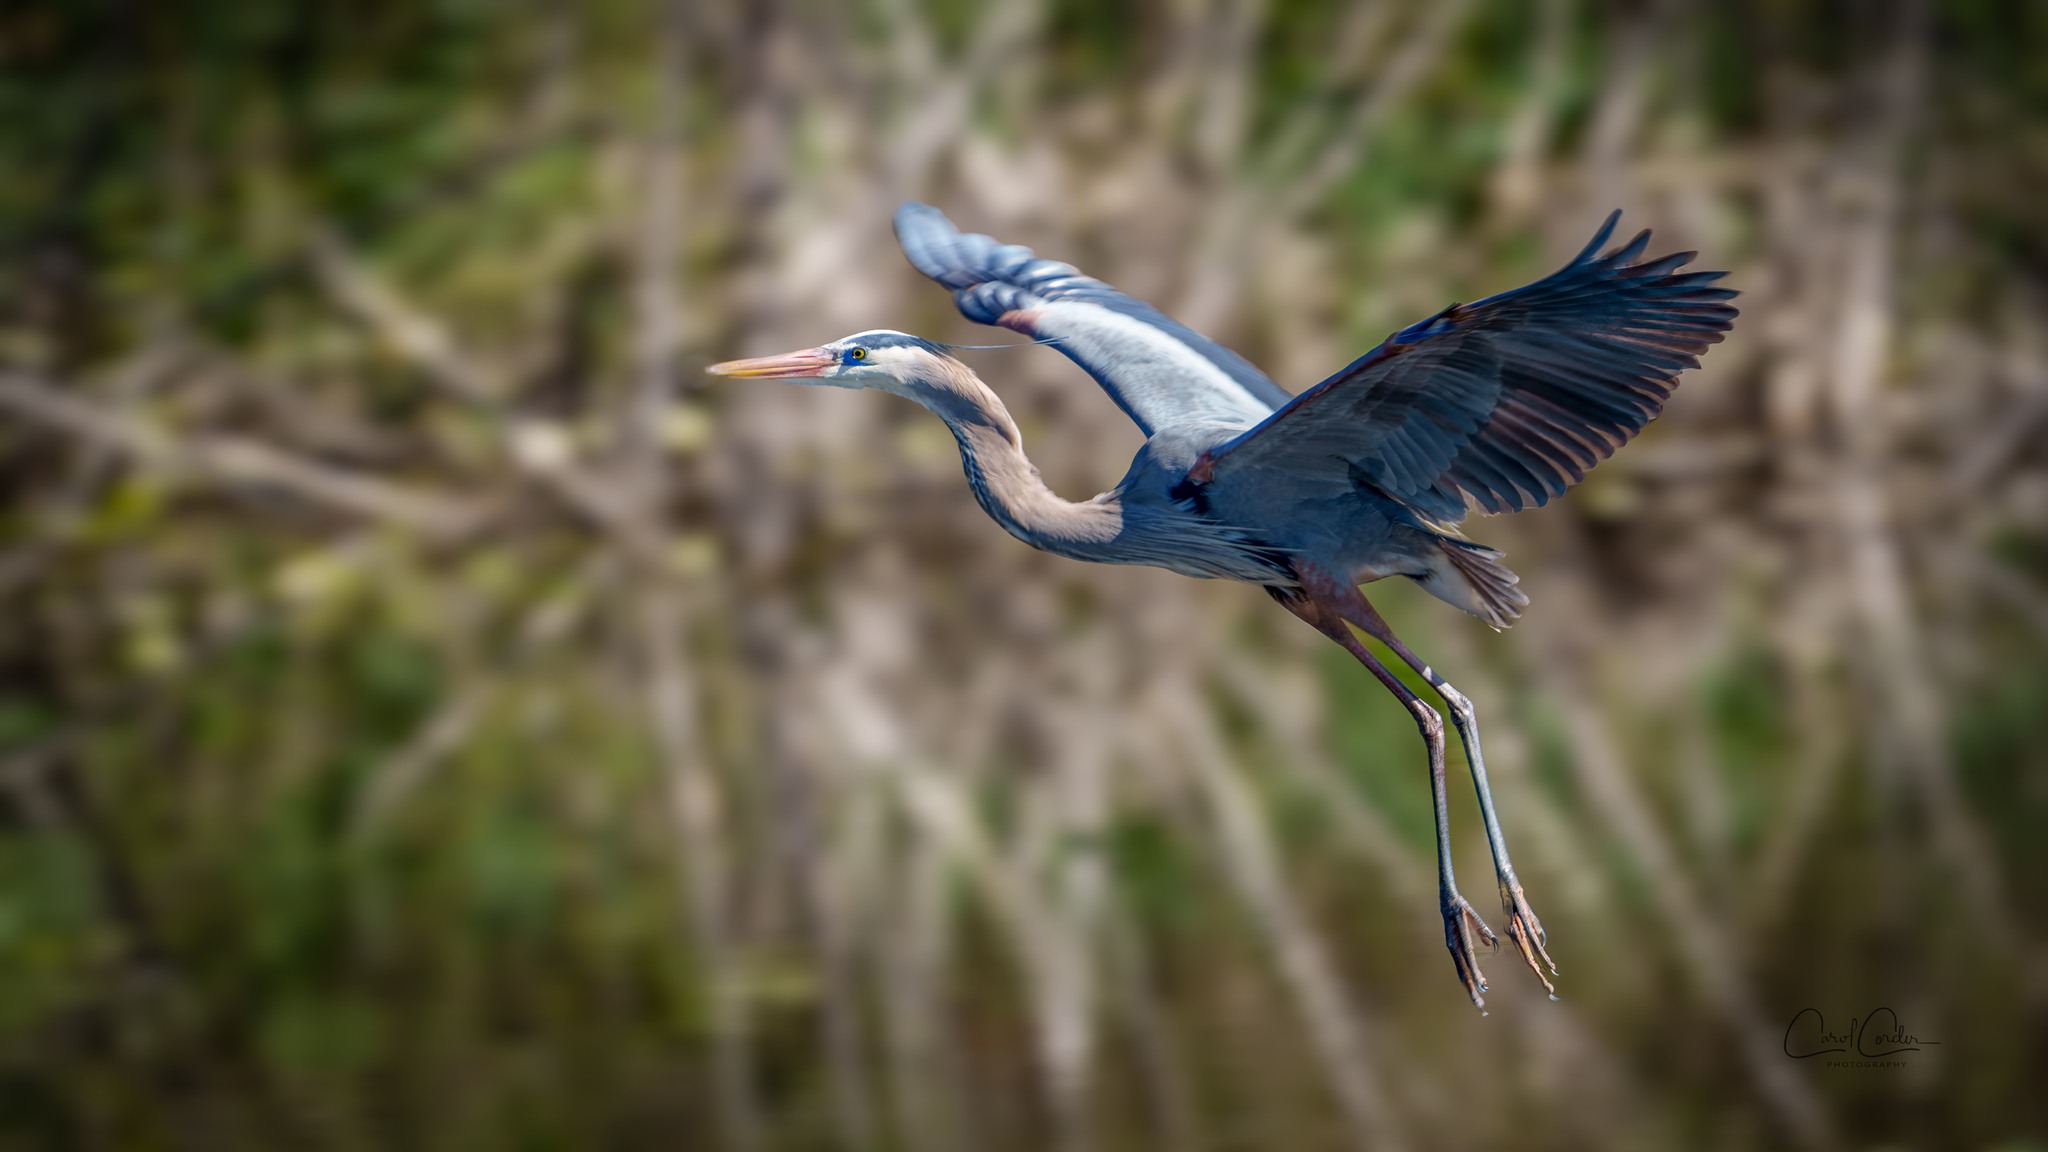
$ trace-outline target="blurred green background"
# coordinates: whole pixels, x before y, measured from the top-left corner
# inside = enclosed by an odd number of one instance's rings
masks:
[[[132,4],[77,1],[0,6],[0,1146],[45,1149],[818,1149],[2041,1148],[2048,1145],[2048,755],[2048,324],[2048,7],[2023,3],[1085,2]],[[1398,629],[1479,704],[1506,831],[1563,973],[1556,1005],[1502,952],[1485,1018],[1465,1003],[1441,944],[1422,749],[1404,712],[1343,654],[1248,589],[1037,555],[981,517],[940,424],[890,397],[703,377],[706,362],[807,346],[872,326],[985,343],[894,251],[887,214],[906,197],[1100,275],[1220,337],[1299,390],[1409,321],[1556,267],[1614,206],[1743,289],[1743,317],[1647,433],[1560,504],[1469,529],[1509,554],[1535,604],[1502,636],[1404,586],[1373,589]],[[1049,349],[964,354],[1005,395],[1050,483],[1077,499],[1117,479],[1139,437],[1081,373]],[[1837,1031],[1885,1006],[1927,1045],[1871,1068],[1786,1056],[1786,1026],[1807,1007]],[[1453,821],[1465,889],[1498,925],[1476,813],[1455,765]]]

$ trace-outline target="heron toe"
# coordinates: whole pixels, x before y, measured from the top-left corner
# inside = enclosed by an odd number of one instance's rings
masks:
[[[1554,987],[1544,970],[1548,969],[1549,975],[1558,975],[1557,968],[1546,950],[1547,936],[1540,921],[1529,904],[1521,886],[1511,873],[1500,878],[1500,891],[1504,913],[1507,917],[1507,933],[1531,971],[1535,974],[1553,1001],[1558,998]]]
[[[1473,1004],[1484,1013],[1485,1003],[1483,995],[1489,989],[1478,965],[1474,943],[1474,931],[1490,950],[1498,945],[1495,935],[1466,900],[1453,889],[1443,892],[1442,911],[1445,928],[1445,940],[1460,978]]]

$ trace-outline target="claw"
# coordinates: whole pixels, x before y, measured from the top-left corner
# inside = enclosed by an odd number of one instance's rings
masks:
[[[1536,974],[1553,1001],[1558,998],[1554,986],[1544,972],[1545,967],[1553,977],[1559,973],[1546,949],[1547,935],[1535,913],[1528,903],[1519,883],[1510,872],[1500,878],[1500,891],[1504,912],[1507,917],[1507,932],[1531,971]]]
[[[1473,929],[1490,949],[1498,949],[1497,937],[1466,900],[1454,891],[1446,892],[1442,906],[1446,945],[1452,955],[1459,977],[1475,1007],[1485,1014],[1485,1002],[1482,994],[1490,989],[1478,965],[1473,939]]]

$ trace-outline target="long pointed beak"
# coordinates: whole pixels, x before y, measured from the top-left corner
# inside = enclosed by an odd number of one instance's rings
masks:
[[[713,364],[706,369],[710,374],[752,378],[799,378],[819,376],[838,362],[835,357],[822,349],[813,348],[774,356],[737,360]]]

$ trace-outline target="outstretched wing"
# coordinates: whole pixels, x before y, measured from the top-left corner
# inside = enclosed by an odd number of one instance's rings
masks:
[[[1555,274],[1520,289],[1449,309],[1402,331],[1210,454],[1211,479],[1274,469],[1372,485],[1429,517],[1455,523],[1472,507],[1490,513],[1517,511],[1561,495],[1656,416],[1684,370],[1727,331],[1738,312],[1726,302],[1738,293],[1713,286],[1723,272],[1675,273],[1696,254],[1684,252],[1638,263],[1650,232],[1602,256],[1620,214],[1617,210],[1578,256]]]
[[[894,215],[894,229],[905,255],[918,270],[953,291],[957,307],[970,319],[1056,342],[1053,346],[1084,368],[1148,436],[1164,428],[1193,420],[1254,425],[1291,397],[1238,355],[1139,301],[1063,263],[1036,258],[1030,249],[1000,243],[987,236],[960,232],[940,211],[927,205],[906,202]]]

